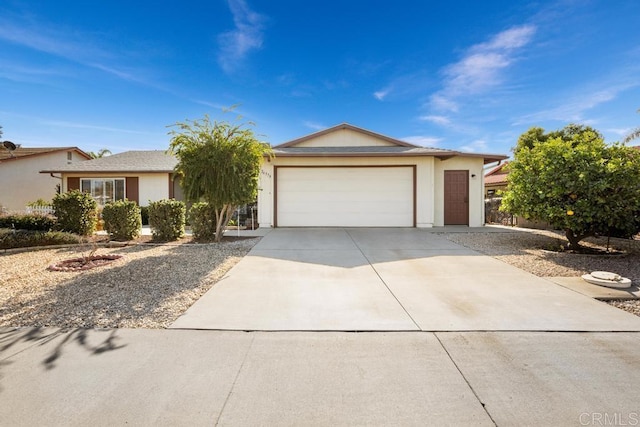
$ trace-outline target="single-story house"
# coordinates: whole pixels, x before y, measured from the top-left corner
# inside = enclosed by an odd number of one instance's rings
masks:
[[[25,209],[26,205],[39,199],[50,200],[56,195],[56,186],[61,182],[59,178],[48,174],[40,174],[40,170],[80,164],[91,158],[87,153],[76,147],[19,147],[11,152],[0,144],[0,207],[10,211],[21,211]]]
[[[258,220],[260,227],[329,227],[334,226],[365,227],[428,227],[450,225],[482,226],[484,222],[484,165],[506,159],[507,156],[464,152],[418,146],[344,123],[273,147],[275,157],[267,159],[262,165],[258,198]]]
[[[60,174],[62,181],[62,191],[81,190],[89,193],[102,205],[110,201],[126,199],[134,201],[141,206],[147,206],[148,202],[168,198],[182,199],[182,192],[177,179],[174,180],[174,169],[177,163],[176,158],[162,150],[143,150],[141,151],[128,151],[83,162],[70,164],[55,168],[43,169],[41,173],[51,173]]]
[[[507,178],[508,174],[506,166],[508,165],[508,161],[500,164],[488,171],[485,175],[485,198],[491,198],[497,196],[498,191],[506,190],[508,183]]]

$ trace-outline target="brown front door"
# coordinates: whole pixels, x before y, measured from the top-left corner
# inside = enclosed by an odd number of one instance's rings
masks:
[[[469,179],[467,170],[448,170],[444,172],[444,225],[469,225]]]

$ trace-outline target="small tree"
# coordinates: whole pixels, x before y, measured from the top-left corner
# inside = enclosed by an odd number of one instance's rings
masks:
[[[571,249],[578,249],[581,239],[597,234],[607,234],[615,229],[629,235],[637,231],[637,216],[640,209],[640,157],[636,150],[617,144],[608,147],[599,133],[589,127],[570,125],[559,131],[546,133],[540,128],[533,128],[521,135],[514,150],[514,160],[509,163],[508,188],[503,198],[501,209],[528,219],[548,221],[554,227],[564,230]]]
[[[170,151],[178,157],[176,171],[181,177],[185,198],[191,202],[205,201],[215,211],[215,242],[220,241],[233,212],[239,205],[253,202],[257,196],[260,166],[265,155],[271,155],[270,145],[258,140],[252,131],[241,124],[232,124],[225,121],[212,123],[207,115],[204,119],[174,124],[180,131],[171,131]]]

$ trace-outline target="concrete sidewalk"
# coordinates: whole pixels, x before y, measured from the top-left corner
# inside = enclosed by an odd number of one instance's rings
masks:
[[[284,333],[159,330],[78,330],[66,332],[54,329],[4,329],[0,331],[0,424],[10,426],[98,426],[133,425],[141,426],[282,425],[328,426],[343,425],[594,425],[605,416],[618,420],[617,425],[629,425],[640,413],[640,358],[639,333],[425,332],[401,333],[288,332]]]
[[[173,324],[171,328],[229,330],[395,331],[640,331],[640,318],[502,262],[456,244],[437,234],[416,229],[273,229],[218,283]]]

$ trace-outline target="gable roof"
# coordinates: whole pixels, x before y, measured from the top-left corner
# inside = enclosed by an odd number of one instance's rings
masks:
[[[40,173],[110,173],[143,172],[172,173],[178,162],[176,157],[167,153],[163,150],[138,150],[136,151],[128,151],[112,155],[81,162],[74,163],[60,166],[55,169],[44,170]]]
[[[77,147],[18,147],[16,150],[12,151],[0,147],[0,161],[11,160],[17,160],[35,156],[64,151],[74,151],[87,159],[91,158],[89,154],[81,150]]]
[[[370,131],[345,123],[320,131],[277,145],[273,147],[273,153],[276,157],[356,157],[421,156],[432,156],[444,160],[457,156],[466,157],[478,157],[483,158],[485,164],[503,160],[508,157],[503,155],[461,152],[453,150],[419,146]],[[389,146],[362,146],[298,147],[299,144],[344,129],[349,130],[388,142]]]
[[[272,148],[276,149],[292,147],[306,141],[341,130],[349,130],[386,141],[394,145],[405,147],[419,147],[410,143],[396,139],[380,134],[345,123],[340,124],[290,141],[275,146]]]

